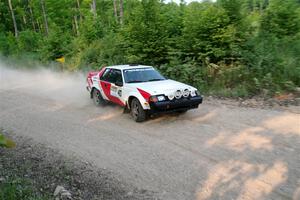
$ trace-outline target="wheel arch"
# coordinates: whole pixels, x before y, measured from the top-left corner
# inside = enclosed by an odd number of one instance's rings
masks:
[[[127,105],[130,110],[131,108],[131,103],[134,98],[138,99],[140,101],[136,96],[132,95],[131,94],[128,98]]]
[[[93,97],[93,93],[95,89],[98,89],[96,87],[92,87],[91,91],[90,92],[90,96],[91,100]]]

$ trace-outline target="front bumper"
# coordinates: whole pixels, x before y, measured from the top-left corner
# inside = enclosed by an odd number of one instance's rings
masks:
[[[157,102],[151,102],[150,104],[150,108],[151,108],[149,112],[151,113],[155,113],[180,111],[198,108],[199,104],[201,104],[203,99],[202,96],[194,96],[196,97],[183,98],[179,99],[175,99],[171,101],[169,100]]]

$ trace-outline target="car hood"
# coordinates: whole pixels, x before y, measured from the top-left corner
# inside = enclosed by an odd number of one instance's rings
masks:
[[[191,92],[191,90],[195,90],[197,89],[193,87],[183,83],[178,82],[173,80],[167,79],[168,80],[157,81],[145,82],[141,83],[137,83],[129,84],[136,88],[141,89],[151,94],[152,95],[156,95],[163,94],[167,95],[176,91],[179,90],[189,89]]]

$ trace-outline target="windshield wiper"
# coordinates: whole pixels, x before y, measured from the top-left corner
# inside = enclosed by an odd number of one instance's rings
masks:
[[[143,82],[145,81],[136,80],[132,80],[134,81],[129,81],[126,83],[138,83]]]
[[[147,81],[157,81],[166,80],[161,78],[157,78],[155,79],[151,79]]]

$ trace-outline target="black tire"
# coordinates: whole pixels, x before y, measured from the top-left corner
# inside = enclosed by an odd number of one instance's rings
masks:
[[[136,122],[142,122],[146,120],[147,119],[147,115],[146,112],[141,105],[138,99],[134,98],[131,102],[131,114],[133,118]]]
[[[93,89],[92,95],[94,104],[97,106],[104,105],[106,103],[101,94],[99,90],[95,89]]]

